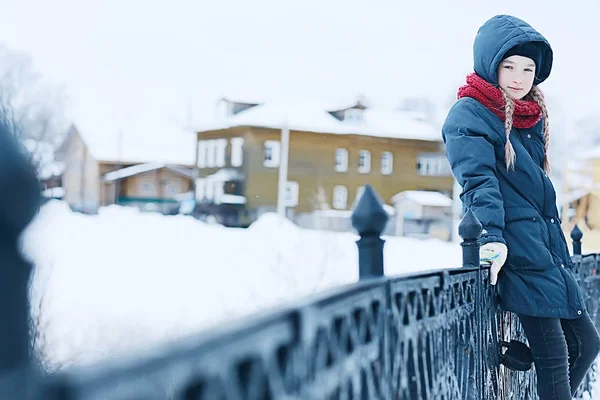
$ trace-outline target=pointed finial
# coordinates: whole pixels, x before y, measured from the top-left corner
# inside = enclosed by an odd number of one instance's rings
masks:
[[[459,225],[459,235],[462,239],[466,241],[471,240],[477,240],[480,238],[482,231],[482,226],[477,218],[470,208],[469,208],[467,212],[462,219]]]
[[[575,241],[581,241],[583,234],[577,224],[576,223],[570,234],[571,238]]]
[[[351,216],[352,225],[361,236],[369,235],[380,236],[383,231],[384,230],[388,220],[388,215],[383,206],[383,202],[371,186],[367,184],[362,195]]]

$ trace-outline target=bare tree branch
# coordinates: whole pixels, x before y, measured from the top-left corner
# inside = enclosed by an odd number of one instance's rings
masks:
[[[65,98],[63,88],[50,85],[43,81],[41,74],[35,70],[31,58],[27,55],[0,45],[0,122],[7,126],[11,131],[25,143],[38,167],[43,167],[43,162],[48,162],[48,158],[41,154],[49,148],[56,147],[67,131],[64,110]]]

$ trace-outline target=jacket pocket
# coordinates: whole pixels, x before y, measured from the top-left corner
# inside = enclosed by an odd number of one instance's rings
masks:
[[[544,221],[535,209],[528,207],[507,207],[505,210],[505,221],[504,238],[506,242],[508,250],[507,264],[516,269],[539,270],[544,270],[552,264],[552,257],[549,247],[549,233]]]

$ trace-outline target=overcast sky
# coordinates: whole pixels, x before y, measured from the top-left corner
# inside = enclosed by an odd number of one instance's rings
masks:
[[[354,98],[362,92],[376,105],[393,108],[404,96],[426,95],[437,101],[450,98],[472,68],[472,42],[479,26],[494,14],[507,13],[523,18],[547,37],[554,49],[555,61],[552,74],[543,87],[549,96],[560,97],[561,105],[575,116],[597,111],[600,84],[596,76],[600,30],[598,1],[478,1],[322,0],[187,1],[111,0],[95,1],[69,0],[0,0],[0,41],[9,47],[29,53],[49,81],[66,84],[71,116],[119,119],[150,115],[168,118],[183,117],[191,104],[197,120],[212,117],[214,100],[222,95],[261,100],[282,96],[312,98],[335,101]]]

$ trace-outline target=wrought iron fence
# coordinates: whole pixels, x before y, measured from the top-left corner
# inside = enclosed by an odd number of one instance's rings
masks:
[[[228,328],[180,340],[137,358],[110,360],[94,366],[74,369],[44,377],[37,386],[37,398],[48,400],[201,399],[215,400],[400,399],[536,399],[534,371],[520,372],[505,369],[500,363],[500,340],[525,339],[516,316],[498,309],[495,287],[488,284],[489,269],[480,267],[477,242],[481,227],[470,213],[463,220],[460,231],[463,238],[463,268],[445,269],[395,277],[383,277],[383,240],[379,237],[387,217],[375,192],[368,185],[353,215],[353,223],[360,235],[358,243],[360,279],[358,283],[338,288],[322,295],[264,315],[249,317]],[[600,301],[597,255],[577,255],[573,255],[579,280],[585,291],[590,314],[598,324]],[[582,385],[582,391],[590,388],[595,370]],[[576,231],[573,235],[576,254],[581,238]]]

